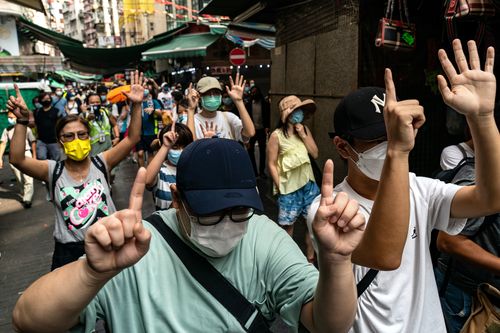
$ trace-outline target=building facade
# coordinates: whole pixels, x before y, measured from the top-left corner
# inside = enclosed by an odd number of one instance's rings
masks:
[[[97,47],[101,48],[120,47],[122,46],[122,41],[120,33],[119,6],[118,0],[76,0],[81,2],[83,9],[82,15],[77,15],[77,20],[83,20],[82,40],[87,47]]]

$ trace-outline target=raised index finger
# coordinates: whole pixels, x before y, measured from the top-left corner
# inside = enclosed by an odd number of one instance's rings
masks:
[[[16,97],[21,98],[22,96],[19,88],[17,84],[14,84],[15,94],[16,92]]]
[[[386,92],[385,105],[389,105],[388,104],[397,102],[396,93],[396,89],[393,81],[392,72],[389,68],[386,68],[385,71],[384,75],[385,87]]]
[[[171,130],[169,130],[175,134],[176,119],[174,119],[178,117],[173,117],[172,120]]]
[[[328,159],[324,165],[323,176],[321,187],[321,196],[320,205],[326,205],[328,201],[328,200],[332,200],[334,184],[333,177],[334,169],[334,165],[332,159]]]
[[[141,212],[142,208],[143,196],[145,188],[146,176],[146,169],[142,166],[138,171],[131,192],[129,200],[129,209],[133,210],[137,212]]]

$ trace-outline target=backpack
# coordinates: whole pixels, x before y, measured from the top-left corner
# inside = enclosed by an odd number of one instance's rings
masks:
[[[52,174],[51,191],[50,193],[52,202],[54,199],[55,189],[57,181],[60,177],[61,176],[64,169],[64,160],[62,161],[57,161],[54,169]],[[106,183],[108,187],[110,187],[109,180],[108,172],[107,171],[103,160],[98,156],[92,156],[91,159],[92,164],[96,166],[98,170],[102,172],[104,174]]]
[[[462,153],[463,157],[461,161],[452,169],[446,170],[439,170],[433,173],[433,178],[438,179],[446,183],[454,183],[460,185],[465,181],[467,181],[467,179],[460,180],[454,179],[461,171],[468,171],[464,169],[475,169],[475,161],[473,157],[468,157],[464,148],[460,145],[456,145]],[[431,255],[431,259],[434,267],[437,263],[437,260],[440,254],[437,248],[437,242],[438,230],[434,229],[431,233],[430,251]]]
[[[467,155],[464,148],[460,145],[456,145],[459,149],[462,152],[463,156],[462,160],[452,169],[446,170],[442,170],[435,172],[433,178],[438,179],[446,183],[451,183],[457,174],[462,168],[466,166],[471,166],[473,169],[475,165],[474,157],[467,157]]]

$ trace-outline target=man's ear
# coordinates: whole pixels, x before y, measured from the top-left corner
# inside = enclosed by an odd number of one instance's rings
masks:
[[[345,159],[349,159],[350,155],[348,149],[348,147],[349,143],[345,140],[341,138],[338,136],[337,136],[333,139],[333,143],[336,147],[337,151],[341,157]]]
[[[180,196],[176,186],[176,184],[171,184],[170,187],[171,192],[172,196],[172,207],[176,209],[180,209]]]

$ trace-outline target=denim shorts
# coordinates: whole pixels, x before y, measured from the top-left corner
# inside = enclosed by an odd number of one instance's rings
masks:
[[[307,213],[310,206],[314,199],[319,195],[320,191],[315,182],[310,181],[301,188],[291,193],[279,196],[278,200],[279,208],[278,225],[293,225],[301,214],[305,218],[307,218]]]

